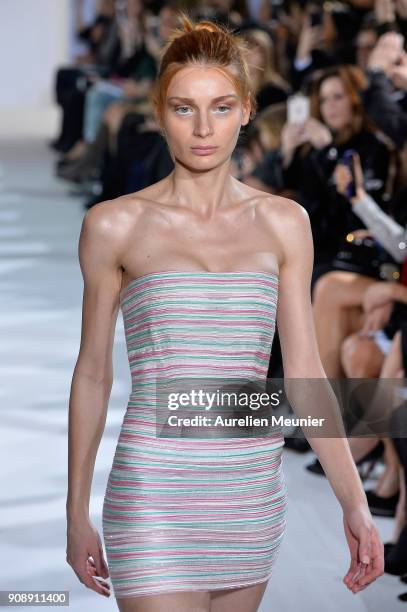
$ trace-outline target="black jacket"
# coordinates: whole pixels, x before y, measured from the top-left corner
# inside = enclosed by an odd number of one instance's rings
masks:
[[[383,71],[368,71],[367,74],[369,78],[369,86],[363,93],[363,102],[365,110],[376,126],[392,139],[396,145],[402,148],[407,139],[407,97],[405,93],[395,91],[392,84]]]
[[[337,253],[344,238],[350,231],[365,227],[362,221],[353,213],[351,203],[337,192],[332,176],[337,163],[346,149],[356,150],[360,156],[365,179],[365,189],[387,213],[388,203],[386,192],[391,156],[391,151],[380,137],[368,131],[361,131],[342,146],[331,144],[321,149],[307,146],[297,149],[290,165],[284,169],[280,149],[267,154],[262,163],[257,166],[253,174],[278,192],[287,189],[294,190],[296,200],[308,211],[312,228],[316,262],[330,261]]]

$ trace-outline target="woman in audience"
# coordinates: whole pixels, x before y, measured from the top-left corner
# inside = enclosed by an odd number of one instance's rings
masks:
[[[55,80],[55,99],[62,112],[60,134],[51,144],[52,148],[61,152],[69,152],[82,137],[83,116],[86,91],[92,84],[97,75],[104,76],[110,74],[118,43],[118,36],[115,18],[115,0],[103,0],[99,3],[95,18],[90,25],[85,26],[82,21],[81,15],[77,14],[77,35],[79,39],[85,42],[88,48],[87,52],[81,56],[77,57],[74,66],[60,68],[57,72]]]
[[[369,178],[366,187],[383,209],[387,209],[387,200],[393,191],[396,153],[376,130],[365,114],[359,93],[365,85],[364,74],[355,66],[341,66],[327,69],[317,74],[311,86],[310,101],[311,112],[309,118],[301,123],[286,123],[282,132],[282,145],[267,167],[267,158],[261,165],[261,174],[267,191],[268,176],[272,177],[271,188],[292,189],[300,202],[309,213],[313,232],[315,254],[312,290],[317,279],[328,271],[334,268],[333,261],[349,232],[363,227],[361,220],[354,214],[350,205],[344,197],[337,192],[332,177],[336,164],[347,149],[359,151],[364,171]],[[280,179],[280,185],[275,185],[276,177]],[[259,173],[255,171],[253,175],[259,178]]]
[[[260,112],[265,108],[270,105],[285,101],[291,92],[291,88],[287,82],[279,75],[274,66],[274,49],[273,42],[270,36],[266,31],[259,29],[248,29],[241,32],[249,46],[248,61],[251,82],[256,98],[258,111]]]
[[[383,211],[365,191],[363,174],[359,157],[356,153],[353,157],[353,173],[348,165],[338,164],[334,174],[336,185],[339,192],[349,199],[354,211],[364,222],[371,233],[396,260],[403,264],[401,282],[369,282],[364,291],[359,281],[359,291],[354,291],[355,285],[351,272],[330,272],[317,282],[314,294],[314,311],[317,335],[323,363],[328,362],[328,367],[333,368],[336,360],[337,369],[329,374],[333,376],[345,375],[350,378],[374,378],[391,379],[405,376],[404,369],[407,359],[407,264],[406,253],[407,229]],[[400,485],[400,463],[394,446],[389,438],[385,438],[385,469],[374,491],[367,492],[372,512],[383,515],[392,515],[397,505]],[[352,438],[350,444],[356,460],[370,451],[377,442],[374,438]],[[402,501],[396,530],[400,531],[405,519],[405,503]],[[354,196],[348,196],[350,186],[354,179],[355,185]],[[405,188],[398,196],[403,203],[406,195]],[[395,205],[396,211],[401,206]]]
[[[107,194],[114,193],[116,197],[123,194],[119,191],[127,181],[121,180],[114,186],[107,185],[120,170],[118,166],[118,135],[125,117],[129,116],[130,120],[126,125],[132,125],[147,122],[149,129],[158,129],[152,117],[152,107],[148,100],[142,100],[138,102],[113,102],[106,110],[94,141],[87,146],[85,151],[77,162],[63,168],[59,174],[62,178],[81,183],[85,183],[93,178],[101,177],[102,186],[96,195],[92,195],[86,205],[88,207],[106,198]],[[147,21],[145,44],[147,50],[157,61],[159,57],[159,51],[176,25],[176,9],[170,4],[166,4],[160,9],[157,20],[151,16]],[[137,152],[133,151],[134,157],[137,158]],[[111,171],[112,164],[115,170]],[[133,114],[134,121],[130,119]]]
[[[114,68],[113,73],[108,82],[102,81],[95,84],[87,93],[85,105],[84,130],[84,138],[86,143],[93,142],[105,111],[114,101],[122,101],[126,103],[133,100],[146,99],[157,72],[156,60],[147,51],[145,43],[145,17],[143,13],[143,0],[126,0],[126,11],[118,21],[120,41],[120,55]]]
[[[142,5],[139,0],[127,0],[127,13],[121,19],[120,29],[121,53],[113,69],[113,75],[109,81],[98,81],[89,91],[86,96],[84,120],[84,137],[85,141],[79,155],[69,159],[67,163],[62,160],[58,167],[58,176],[72,181],[81,182],[92,176],[103,158],[106,148],[114,149],[117,131],[124,116],[136,109],[139,104],[147,101],[149,91],[156,74],[157,68],[155,57],[149,53],[147,46],[147,34],[145,34],[144,22],[147,18],[141,14]]]

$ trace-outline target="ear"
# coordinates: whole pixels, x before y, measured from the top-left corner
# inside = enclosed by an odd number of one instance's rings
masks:
[[[247,125],[250,119],[251,110],[251,106],[249,98],[243,105],[242,121],[241,124],[243,126]]]
[[[153,113],[154,119],[157,124],[159,128],[160,132],[164,132],[163,131],[162,119],[159,112],[155,105],[153,105]]]

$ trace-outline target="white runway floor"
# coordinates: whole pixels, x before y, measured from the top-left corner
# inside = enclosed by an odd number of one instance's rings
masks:
[[[0,589],[69,590],[71,612],[118,610],[114,598],[105,599],[81,584],[65,561],[66,539],[65,509],[67,476],[67,414],[70,383],[79,345],[82,290],[82,279],[77,258],[77,242],[84,212],[81,201],[69,196],[67,185],[53,178],[53,155],[42,141],[0,143],[0,329],[1,481],[0,534]],[[407,605],[397,600],[397,594],[407,591],[407,586],[394,577],[386,575],[355,596],[341,583],[349,564],[348,551],[342,525],[341,509],[326,480],[309,473],[302,467],[312,459],[312,453],[301,456],[284,449],[284,466],[289,495],[288,527],[276,567],[261,606],[261,612],[393,612],[407,609]],[[117,325],[115,345],[115,381],[109,406],[108,419],[96,463],[91,502],[92,519],[101,534],[101,514],[104,491],[130,386],[121,315]],[[392,519],[375,519],[385,542],[391,537]]]

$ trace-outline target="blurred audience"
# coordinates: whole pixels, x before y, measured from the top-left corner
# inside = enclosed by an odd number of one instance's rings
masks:
[[[358,395],[354,409],[344,412],[351,450],[363,481],[376,480],[366,493],[373,514],[394,518],[393,538],[385,544],[386,572],[407,577],[407,506],[406,497],[407,453],[406,401],[407,333],[407,58],[405,36],[407,29],[407,0],[283,0],[277,3],[260,0],[185,0],[182,5],[175,0],[106,0],[97,3],[93,22],[83,24],[80,0],[76,4],[77,38],[86,45],[86,51],[69,66],[60,67],[55,78],[55,98],[61,109],[61,129],[51,146],[62,155],[56,162],[56,173],[75,187],[75,193],[84,198],[85,208],[136,191],[167,176],[173,168],[171,156],[154,118],[149,93],[159,67],[161,49],[177,24],[177,9],[187,9],[194,19],[209,18],[224,23],[246,39],[248,68],[257,103],[257,115],[242,131],[232,159],[232,172],[238,179],[261,190],[295,199],[307,210],[311,222],[315,251],[311,294],[318,344],[326,375],[335,379],[370,379],[370,399]],[[284,376],[277,328],[270,362],[269,376]],[[390,381],[399,381],[399,399],[384,402],[382,393]],[[311,450],[307,439],[286,438],[286,447],[303,453]],[[362,422],[376,423],[369,436],[358,436]],[[325,476],[317,459],[306,466],[311,473]]]

